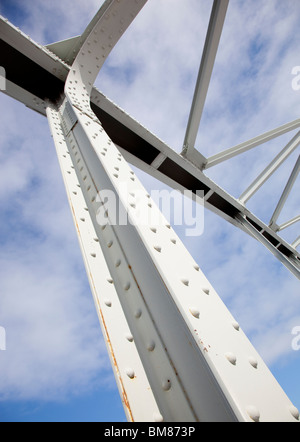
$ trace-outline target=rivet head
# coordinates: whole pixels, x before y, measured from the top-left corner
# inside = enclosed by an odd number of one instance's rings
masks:
[[[154,246],[154,248],[157,252],[161,253],[161,249],[162,250],[160,246]]]
[[[300,415],[299,411],[296,407],[292,406],[290,408],[290,412],[293,417],[297,420],[299,421]]]
[[[203,292],[208,295],[210,294],[210,289],[208,287],[204,287],[203,289],[202,287]]]
[[[126,338],[129,342],[133,342],[134,340],[133,336],[132,335],[128,333],[126,336]]]
[[[235,355],[233,353],[229,352],[225,354],[225,356],[229,362],[233,365],[236,365],[237,359]]]
[[[147,346],[147,350],[150,352],[154,351],[155,347],[155,343],[154,341],[150,341],[148,345]]]
[[[124,286],[124,290],[128,291],[129,290],[131,286],[130,282],[127,282]]]
[[[240,326],[238,322],[234,321],[232,323],[233,328],[238,331],[240,330]]]
[[[131,379],[133,379],[135,377],[135,373],[133,369],[129,368],[127,368],[126,371],[127,376]]]
[[[109,307],[113,306],[112,305],[112,302],[108,299],[107,299],[104,301],[106,306]]]
[[[142,315],[142,310],[141,309],[137,309],[135,313],[135,316],[137,319],[141,317]]]
[[[199,319],[200,315],[200,313],[198,309],[194,308],[191,308],[189,309],[191,314],[197,319]]]
[[[253,357],[249,357],[249,360],[248,358],[250,365],[252,365],[256,370],[258,366],[258,361]]]
[[[246,410],[250,418],[255,422],[259,422],[260,418],[260,413],[258,409],[254,406],[248,406]]]
[[[187,279],[182,279],[181,281],[185,286],[189,286],[189,280]]]
[[[169,391],[171,388],[171,381],[168,379],[164,380],[162,383],[162,387],[164,391]]]

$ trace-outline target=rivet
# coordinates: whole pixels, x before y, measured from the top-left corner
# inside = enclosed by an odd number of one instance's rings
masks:
[[[131,286],[130,282],[127,282],[124,287],[124,290],[128,291],[129,290]]]
[[[118,178],[118,174],[116,174],[112,175],[116,178]]]
[[[112,302],[108,299],[107,299],[104,301],[106,306],[109,307],[113,306],[112,305]]]
[[[249,360],[248,358],[250,365],[252,365],[256,370],[258,366],[258,361],[253,357],[249,357]]]
[[[95,258],[96,258],[96,253],[91,253],[91,256]]]
[[[238,331],[240,330],[240,326],[238,322],[234,321],[232,323],[233,328]]]
[[[109,278],[109,279],[106,280],[111,284],[113,284],[113,279]]]
[[[95,242],[99,242],[99,240],[96,236],[94,239]]]
[[[200,315],[200,313],[198,309],[194,308],[191,308],[189,309],[191,313],[195,318],[199,319]]]
[[[160,246],[154,246],[154,248],[157,252],[161,253],[161,249],[162,250]]]
[[[157,233],[157,229],[155,228],[151,228],[150,226],[150,230],[154,233]]]
[[[147,346],[147,350],[151,352],[154,351],[155,347],[155,343],[154,341],[150,341],[148,345]]]
[[[121,265],[121,261],[120,259],[118,260],[117,260],[116,264],[115,262],[115,267],[119,267]]]
[[[166,381],[165,379],[162,383],[162,387],[164,391],[169,391],[171,388],[171,382],[168,378]]]
[[[206,287],[202,288],[202,290],[205,294],[209,295],[210,293],[210,289]]]
[[[138,319],[142,316],[142,310],[141,309],[137,309],[135,313],[135,317]]]
[[[85,222],[85,218],[81,218],[79,219],[83,222]]]
[[[254,406],[248,406],[246,410],[250,418],[255,422],[259,422],[260,418],[260,413],[258,409]]]
[[[186,279],[182,279],[181,281],[185,286],[189,286],[189,280]]]
[[[225,354],[225,356],[232,365],[236,365],[237,360],[236,356],[232,353],[229,352]]]
[[[171,239],[170,241],[174,244],[176,244],[177,240],[176,242],[176,239]]]
[[[198,265],[194,265],[194,269],[199,272],[200,271],[200,267]]]
[[[131,335],[133,334],[128,334],[127,333],[126,338],[129,342],[133,342],[134,340],[133,336]]]
[[[113,241],[112,240],[108,242],[107,245],[108,248],[111,248],[113,244]]]
[[[126,371],[127,376],[131,379],[133,379],[135,376],[134,370],[130,368],[127,368]]]
[[[166,227],[169,229],[171,229],[171,225],[170,224],[166,224]]]
[[[300,416],[299,410],[296,407],[292,406],[291,406],[289,410],[290,410],[291,415],[297,420],[299,420]]]

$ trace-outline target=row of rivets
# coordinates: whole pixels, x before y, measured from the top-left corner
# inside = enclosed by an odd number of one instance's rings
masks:
[[[129,379],[133,380],[136,376],[134,369],[130,368],[126,368],[125,372]],[[153,418],[154,422],[162,422],[163,418],[160,413],[154,413]],[[147,348],[149,352],[154,351],[155,347],[155,343],[156,342],[152,341],[148,344]],[[104,299],[104,303],[108,308],[112,308],[112,301],[109,299]],[[135,316],[138,320],[142,315],[142,309],[136,309]],[[125,337],[129,342],[133,342],[133,337],[130,333]],[[121,265],[121,261],[119,258],[116,262],[115,266],[118,267]],[[124,288],[127,292],[130,288],[130,283],[127,283]],[[110,248],[113,244],[112,240],[107,243],[107,246]],[[113,281],[110,277],[107,281],[111,284],[113,284]],[[93,238],[95,242],[99,242],[99,240],[96,236],[95,238]],[[91,257],[96,257],[96,253],[91,253]],[[88,192],[91,188],[90,184],[87,188]],[[169,387],[162,386],[165,389],[169,389]],[[87,176],[85,175],[83,179],[86,180]],[[73,192],[75,196],[78,192]],[[88,210],[85,206],[84,210]],[[82,222],[86,220],[82,218]],[[74,155],[77,156],[78,152]],[[83,167],[81,171],[83,171]],[[75,145],[73,148],[74,149]]]

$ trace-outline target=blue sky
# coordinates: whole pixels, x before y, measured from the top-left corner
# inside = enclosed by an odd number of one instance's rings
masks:
[[[46,119],[1,93],[0,146],[0,323],[7,331],[7,350],[0,352],[0,421],[123,421],[125,417],[115,384],[92,300],[55,153]],[[299,117],[299,93],[291,88],[293,66],[300,66],[298,25],[300,20],[300,6],[296,0],[280,0],[251,1],[231,0],[196,147],[209,156]],[[182,145],[210,12],[212,1],[150,0],[108,59],[96,82],[98,88],[178,152]],[[184,227],[175,226],[176,231],[230,310],[237,319],[295,405],[300,410],[300,388],[299,384],[300,352],[293,351],[291,330],[300,324],[300,283],[259,244],[215,215],[205,210],[205,233],[198,238],[186,237]],[[39,43],[46,44],[81,34],[102,3],[95,0],[84,1],[0,0],[0,13]],[[210,170],[206,173],[226,190],[238,197],[256,176],[292,137],[292,133]],[[270,217],[299,153],[299,149],[249,203],[249,207],[265,221]],[[282,214],[282,222],[299,214],[299,192],[292,193]],[[140,178],[148,190],[164,188],[162,184],[140,172]],[[290,232],[295,239],[299,230],[296,225]],[[298,179],[294,189],[300,189]]]

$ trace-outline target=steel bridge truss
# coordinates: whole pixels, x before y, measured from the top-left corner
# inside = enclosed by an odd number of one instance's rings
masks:
[[[290,245],[278,233],[300,221],[300,215],[279,226],[277,221],[299,173],[300,158],[296,163],[268,226],[246,208],[245,204],[300,145],[300,131],[238,199],[232,197],[204,174],[207,169],[300,127],[299,119],[207,159],[194,148],[228,5],[228,0],[215,0],[212,11],[182,153],[178,154],[147,130],[94,87],[95,80],[110,52],[148,0],[106,0],[82,36],[44,47],[37,44],[2,17],[0,24],[0,49],[4,57],[6,76],[6,93],[48,118],[98,315],[127,418],[132,421],[171,421],[175,422],[220,421],[299,421],[299,412],[292,404],[207,279],[155,205],[127,162],[134,165],[179,191],[189,190],[197,202],[197,191],[203,191],[205,206],[261,242],[298,278],[300,273],[299,237]],[[130,222],[126,225],[113,223],[111,210],[102,191],[111,191]],[[158,222],[141,225],[137,220],[139,210]],[[125,182],[128,192],[125,196],[122,188]]]

